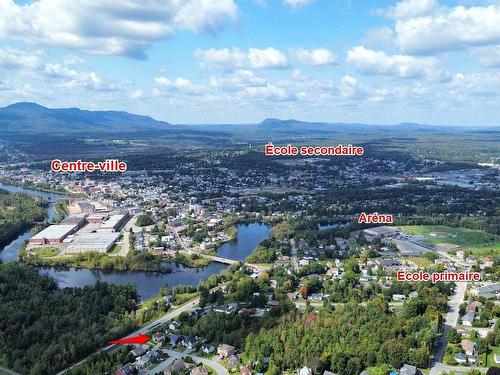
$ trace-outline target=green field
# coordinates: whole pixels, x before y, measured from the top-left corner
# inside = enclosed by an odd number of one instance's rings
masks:
[[[477,230],[473,230],[465,228],[457,228],[446,226],[400,226],[403,233],[411,235],[420,235],[426,237],[420,241],[423,244],[432,246],[442,244],[456,245],[449,247],[455,250],[459,249],[472,251],[475,255],[485,255],[499,253],[500,249],[500,237],[492,234]]]
[[[109,255],[113,255],[117,254],[121,251],[122,247],[121,245],[117,244],[115,244],[108,252]]]
[[[34,253],[39,256],[42,257],[52,257],[60,253],[60,250],[56,248],[42,248],[40,249],[34,250]]]
[[[409,257],[407,261],[415,263],[418,267],[423,267],[421,268],[427,267],[433,264],[433,262],[426,258],[422,257]]]

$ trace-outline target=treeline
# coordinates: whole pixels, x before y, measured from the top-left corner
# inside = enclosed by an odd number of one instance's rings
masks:
[[[105,345],[108,340],[123,336],[135,328],[133,316],[137,301],[137,294],[134,285],[110,285],[102,283],[82,288],[58,288],[53,278],[39,275],[35,268],[15,263],[0,265],[0,354],[0,364],[23,374],[43,375],[56,373],[74,363]]]
[[[23,261],[29,264],[37,266],[55,266],[96,269],[107,269],[128,270],[139,271],[162,272],[172,272],[169,268],[163,266],[160,258],[153,255],[148,252],[143,252],[131,250],[126,256],[110,256],[104,253],[88,252],[74,255],[74,256],[55,258],[45,258],[35,255],[23,256]]]
[[[129,345],[127,346],[123,346],[112,352],[108,353],[102,351],[91,356],[87,361],[76,367],[66,372],[67,375],[85,375],[108,374],[114,373],[120,368],[131,360],[129,352],[135,347]]]
[[[439,314],[432,305],[427,305],[423,313],[416,315],[396,315],[389,312],[387,303],[381,300],[375,300],[364,307],[355,303],[351,303],[340,307],[333,314],[325,309],[318,313],[301,314],[294,311],[282,318],[279,325],[272,328],[249,334],[246,340],[245,351],[255,371],[265,370],[265,358],[269,359],[268,373],[278,374],[285,370],[308,366],[316,373],[321,373],[325,370],[331,370],[342,375],[358,375],[365,367],[374,366],[389,365],[394,368],[400,368],[405,362],[421,367],[427,367],[435,337],[434,332],[440,322]]]
[[[33,226],[35,222],[40,222],[44,220],[47,214],[47,204],[42,198],[33,198],[23,193],[9,193],[4,190],[0,189],[0,249],[12,241],[20,234]]]

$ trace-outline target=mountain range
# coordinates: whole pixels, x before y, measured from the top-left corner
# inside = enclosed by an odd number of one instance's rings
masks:
[[[456,126],[443,126],[409,123],[390,125],[351,123],[306,122],[293,119],[285,120],[270,118],[256,124],[212,124],[190,125],[174,125],[164,121],[158,121],[149,116],[139,115],[121,111],[94,111],[71,108],[52,109],[31,102],[19,102],[0,108],[0,135],[7,139],[27,137],[31,138],[43,135],[49,137],[60,137],[77,136],[81,138],[101,138],[126,139],[134,136],[143,137],[169,135],[193,137],[210,136],[230,138],[234,140],[238,138],[242,141],[269,139],[322,138],[331,138],[337,134],[348,135],[406,136],[411,133],[439,133],[477,131],[483,132],[488,131],[498,132],[500,127],[489,128]]]
[[[105,133],[128,132],[160,130],[168,130],[171,126],[169,123],[156,120],[148,116],[137,115],[122,111],[94,111],[82,110],[78,108],[72,108],[50,109],[35,103],[24,102],[20,102],[1,108],[0,109],[0,132],[5,133],[21,133],[28,132],[31,134],[53,134],[62,133],[66,134],[75,133]]]

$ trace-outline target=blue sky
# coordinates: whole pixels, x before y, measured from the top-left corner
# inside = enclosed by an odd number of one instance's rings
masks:
[[[339,0],[141,0],[46,0],[24,1],[0,0],[0,106],[19,101],[33,101],[51,107],[78,107],[88,109],[113,109],[145,114],[174,123],[255,123],[269,117],[294,118],[311,121],[332,121],[378,123],[416,122],[433,124],[498,125],[500,121],[500,2],[481,0],[444,1],[430,0],[373,1]]]

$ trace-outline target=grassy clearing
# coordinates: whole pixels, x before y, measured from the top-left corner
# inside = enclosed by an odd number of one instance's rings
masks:
[[[195,254],[191,254],[191,255],[179,253],[175,258],[175,262],[180,262],[183,266],[191,268],[200,268],[208,266],[211,262],[211,260]]]
[[[500,254],[500,241],[494,242],[496,243],[486,245],[470,246],[466,246],[460,249],[471,251],[473,254],[481,256],[484,255]]]
[[[113,255],[118,254],[121,250],[122,249],[121,245],[117,244],[116,244],[108,251],[108,255]]]
[[[421,267],[424,268],[429,266],[433,264],[433,262],[426,258],[422,257],[410,257],[407,259],[409,262],[413,262],[417,267]]]
[[[39,256],[42,257],[52,257],[58,255],[60,252],[60,250],[56,248],[43,248],[35,250],[34,249],[34,253]]]

